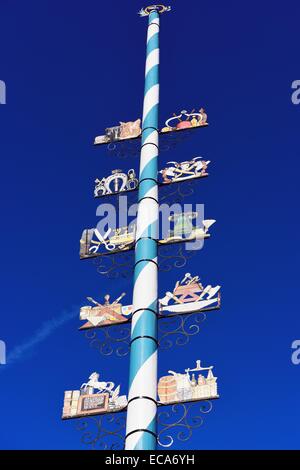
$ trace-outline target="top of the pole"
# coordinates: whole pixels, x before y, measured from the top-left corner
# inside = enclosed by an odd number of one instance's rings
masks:
[[[171,6],[167,6],[160,4],[156,5],[151,5],[141,9],[138,14],[142,17],[150,15],[153,11],[160,13],[160,14],[171,10]]]

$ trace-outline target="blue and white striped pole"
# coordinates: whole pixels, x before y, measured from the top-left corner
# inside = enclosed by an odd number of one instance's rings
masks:
[[[157,324],[158,302],[158,278],[157,249],[159,214],[157,176],[158,166],[158,115],[159,93],[159,13],[166,10],[164,6],[151,6],[142,11],[149,16],[147,42],[147,54],[145,72],[145,86],[143,112],[142,135],[139,180],[139,199],[136,236],[132,323],[131,336],[130,369],[125,450],[155,450],[157,440],[156,433],[157,393]]]

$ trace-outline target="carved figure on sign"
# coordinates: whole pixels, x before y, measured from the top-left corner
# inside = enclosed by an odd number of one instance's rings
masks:
[[[200,108],[199,112],[197,112],[193,109],[190,113],[186,110],[182,110],[179,114],[173,113],[173,117],[169,118],[165,123],[165,127],[163,127],[161,131],[162,133],[167,132],[179,130],[192,128],[207,125],[207,115],[205,112],[204,108]]]
[[[179,181],[184,181],[184,180],[202,176],[207,176],[208,174],[206,171],[210,161],[206,161],[201,158],[203,157],[196,157],[191,160],[178,163],[179,162],[173,161],[167,162],[167,165],[171,165],[158,172],[162,174],[163,182],[168,183]]]
[[[204,400],[211,398],[218,398],[217,383],[217,379],[212,372],[213,366],[205,367],[201,367],[201,360],[196,360],[196,367],[191,369],[185,369],[185,373],[178,373],[171,370],[167,372],[171,375],[161,377],[158,383],[158,394],[160,402],[164,404],[178,402]],[[205,371],[208,372],[206,377],[201,373]]]
[[[111,175],[105,178],[100,179],[96,178],[95,183],[94,196],[97,197],[104,196],[110,194],[114,194],[122,192],[136,189],[138,182],[135,171],[134,169],[130,169],[127,174],[122,172],[122,170],[117,169],[113,170]]]
[[[114,388],[114,383],[112,382],[99,382],[100,373],[94,372],[90,375],[88,382],[82,384],[80,388],[81,390],[86,391],[87,391],[88,387],[93,389],[97,391],[96,393],[100,393],[107,392],[111,393],[113,388]]]
[[[120,126],[113,126],[105,129],[105,135],[97,136],[95,139],[95,144],[111,143],[116,141],[134,138],[140,136],[141,132],[141,119],[138,119],[134,121],[124,122],[120,122]]]
[[[165,296],[159,300],[160,308],[161,313],[188,313],[200,311],[209,307],[220,307],[221,298],[220,293],[221,286],[218,285],[214,287],[210,285],[204,287],[200,281],[199,276],[192,277],[190,273],[186,273],[184,277],[181,281],[177,281],[173,290],[173,292],[166,292]]]
[[[64,398],[64,405],[62,418],[65,419],[75,418],[81,416],[95,415],[99,414],[112,412],[121,410],[127,406],[127,399],[126,395],[120,396],[120,384],[116,388],[114,382],[99,381],[100,375],[98,372],[93,372],[89,377],[88,381],[82,384],[79,390],[66,391]]]
[[[95,306],[87,306],[81,307],[80,312],[80,320],[86,320],[86,323],[80,328],[83,329],[90,328],[99,326],[103,326],[121,323],[127,321],[127,317],[131,314],[132,306],[124,306],[120,303],[121,299],[127,294],[123,293],[115,300],[111,304],[110,300],[110,296],[108,294],[104,296],[105,301],[103,305],[91,297],[87,297],[88,301]]]

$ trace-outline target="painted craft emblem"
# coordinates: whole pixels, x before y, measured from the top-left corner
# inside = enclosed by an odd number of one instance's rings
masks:
[[[167,162],[168,167],[166,167],[158,172],[162,175],[163,183],[173,183],[179,181],[183,181],[189,179],[200,177],[208,176],[208,173],[206,171],[210,161],[206,161],[201,158],[203,157],[196,157],[191,160],[178,163],[174,161]]]
[[[130,169],[127,174],[118,169],[113,170],[111,175],[105,178],[100,179],[96,178],[95,183],[94,196],[97,197],[118,193],[126,191],[135,190],[138,185],[138,180],[134,169]]]
[[[109,325],[122,323],[127,321],[132,312],[132,306],[123,306],[120,302],[126,294],[122,293],[118,298],[111,303],[109,295],[105,295],[103,304],[96,301],[91,297],[87,297],[87,299],[93,306],[90,305],[81,307],[80,312],[80,319],[86,321],[80,329],[88,329],[94,327],[105,326]]]
[[[91,415],[114,412],[127,407],[127,398],[124,394],[120,396],[120,385],[117,386],[112,382],[99,381],[100,374],[94,371],[90,376],[88,381],[82,384],[79,390],[65,391],[64,398],[64,404],[62,418],[65,419]]]
[[[80,257],[87,257],[92,256],[96,254],[102,254],[98,252],[103,248],[108,252],[112,252],[125,250],[131,248],[134,243],[135,239],[135,226],[129,228],[128,226],[114,229],[109,228],[106,233],[102,236],[98,229],[85,229],[82,234],[80,242]]]
[[[120,125],[111,127],[105,129],[105,135],[97,136],[94,143],[97,144],[109,143],[117,141],[135,138],[141,135],[141,119],[137,119],[136,121],[120,122]]]
[[[210,285],[204,287],[200,281],[199,276],[192,277],[190,273],[186,273],[184,277],[181,281],[177,281],[173,290],[173,292],[167,292],[163,298],[159,299],[160,311],[161,314],[172,313],[188,313],[197,312],[209,307],[213,307],[217,308],[220,307],[221,298],[220,293],[221,286],[218,285],[214,287]]]
[[[170,230],[168,236],[162,240],[160,240],[160,243],[165,244],[184,240],[185,241],[199,240],[200,239],[208,238],[210,235],[208,232],[209,228],[217,221],[213,219],[202,220],[202,227],[194,226],[192,221],[197,218],[198,214],[197,212],[183,212],[181,213],[176,213],[172,215],[168,218],[171,223],[173,223],[173,229]]]
[[[196,367],[192,369],[185,369],[185,373],[179,373],[169,370],[167,376],[161,377],[158,383],[158,396],[161,403],[166,404],[189,401],[193,401],[204,400],[214,398],[218,398],[217,383],[217,379],[212,372],[213,366],[207,367],[201,367],[201,360],[196,360]]]
[[[199,112],[195,112],[193,109],[189,114],[187,110],[182,110],[177,116],[174,112],[173,117],[168,119],[165,123],[165,127],[161,129],[161,133],[167,132],[193,128],[207,125],[207,115],[205,112],[204,108],[200,108]]]

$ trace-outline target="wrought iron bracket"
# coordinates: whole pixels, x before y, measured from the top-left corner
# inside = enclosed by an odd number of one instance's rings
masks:
[[[161,350],[167,350],[174,346],[184,346],[189,342],[191,337],[197,335],[200,331],[200,326],[207,318],[205,312],[199,312],[197,313],[193,313],[182,315],[162,316],[160,321],[158,323],[158,330],[159,346]]]
[[[81,418],[76,424],[76,430],[82,433],[81,442],[83,444],[92,450],[98,449],[99,450],[123,450],[124,446],[124,442],[126,422],[125,414],[123,413],[126,409],[121,412],[98,416],[85,418]]]
[[[165,448],[167,447],[171,447],[175,441],[184,442],[188,441],[192,437],[194,430],[202,426],[204,422],[204,416],[212,410],[212,402],[209,400],[205,401],[194,401],[171,404],[160,405],[164,407],[168,407],[168,410],[159,411],[157,420],[158,424],[158,435],[157,439],[158,445]]]
[[[85,336],[89,342],[90,347],[98,350],[102,356],[110,356],[114,354],[118,357],[123,357],[128,355],[130,348],[130,330],[131,330],[129,322],[124,322],[124,324],[114,325],[90,330],[86,330]]]

